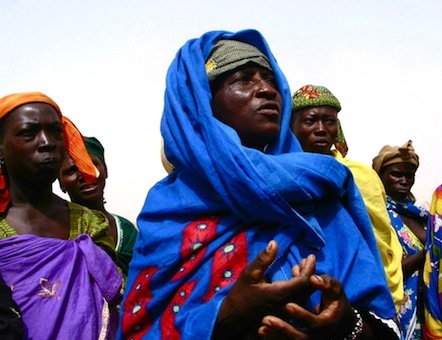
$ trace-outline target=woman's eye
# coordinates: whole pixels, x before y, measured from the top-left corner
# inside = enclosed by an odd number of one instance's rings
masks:
[[[25,129],[21,130],[18,134],[20,136],[26,138],[31,138],[35,136],[35,131],[30,129]]]
[[[270,77],[266,79],[267,82],[271,84],[276,85],[276,79],[274,77]]]
[[[74,167],[67,169],[63,172],[63,175],[70,176],[76,173],[77,171],[78,170]]]
[[[240,75],[236,77],[235,80],[237,82],[245,82],[249,81],[249,78],[247,76],[243,75]]]

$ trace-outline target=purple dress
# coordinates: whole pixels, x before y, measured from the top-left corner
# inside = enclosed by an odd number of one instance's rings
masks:
[[[25,331],[25,337],[29,339],[94,339],[107,338],[114,333],[118,321],[116,317],[116,307],[121,298],[121,285],[122,279],[117,267],[106,253],[94,244],[90,236],[83,234],[79,236],[74,240],[65,240],[39,237],[34,235],[27,234],[0,239],[0,275],[11,289],[13,298],[21,309]]]

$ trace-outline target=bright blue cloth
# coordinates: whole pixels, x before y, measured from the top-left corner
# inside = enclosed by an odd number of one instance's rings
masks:
[[[241,271],[274,238],[279,244],[279,258],[266,274],[271,281],[291,276],[290,268],[309,254],[315,252],[317,259],[317,272],[330,274],[341,280],[349,298],[356,308],[372,311],[383,319],[393,319],[395,308],[387,286],[381,260],[367,212],[349,170],[329,156],[304,153],[289,128],[291,109],[291,93],[287,82],[263,37],[255,30],[246,30],[236,33],[217,31],[204,34],[201,38],[188,41],[178,52],[167,74],[165,106],[161,127],[167,157],[175,167],[174,171],[150,190],[137,221],[140,231],[130,266],[119,334],[123,338],[187,338],[210,339],[220,304]],[[239,137],[233,129],[217,120],[212,116],[210,88],[205,71],[205,62],[215,42],[220,39],[237,39],[254,45],[267,56],[274,71],[283,100],[282,123],[280,137],[263,152],[242,146]],[[309,301],[310,306],[317,304],[320,297],[318,292]]]

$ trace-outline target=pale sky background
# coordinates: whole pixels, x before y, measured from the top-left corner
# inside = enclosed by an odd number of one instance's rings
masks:
[[[148,190],[167,174],[161,166],[159,124],[162,112],[166,72],[178,49],[189,39],[198,37],[210,30],[236,31],[247,28],[257,29],[265,36],[293,91],[306,84],[325,85],[338,97],[343,108],[339,114],[350,149],[348,157],[371,166],[371,160],[385,144],[402,145],[411,139],[421,161],[413,191],[419,203],[428,203],[434,190],[442,181],[441,147],[442,115],[441,108],[442,68],[442,0],[365,1],[323,0],[310,1],[284,0],[263,1],[145,0],[0,0],[0,96],[17,92],[40,91],[54,99],[85,136],[95,136],[104,144],[109,174],[105,195],[108,210],[135,221],[142,207]],[[61,194],[56,181],[53,188]]]

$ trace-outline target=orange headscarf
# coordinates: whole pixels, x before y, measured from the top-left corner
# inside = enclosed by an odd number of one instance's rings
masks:
[[[9,113],[16,108],[22,105],[35,102],[46,103],[52,106],[58,114],[62,123],[65,142],[65,149],[68,154],[76,165],[86,182],[93,182],[99,175],[99,173],[92,162],[85,148],[83,137],[80,132],[72,122],[68,118],[63,116],[59,107],[53,100],[44,94],[39,92],[29,92],[25,93],[19,93],[8,95],[0,99],[0,121]],[[5,212],[9,203],[10,199],[6,178],[0,173],[0,213]]]

